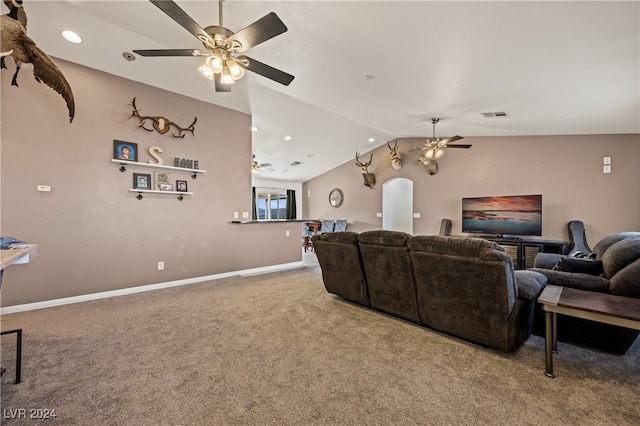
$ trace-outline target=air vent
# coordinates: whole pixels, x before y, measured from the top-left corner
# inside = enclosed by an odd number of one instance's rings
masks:
[[[484,113],[480,113],[482,114],[484,118],[506,118],[510,116],[505,112],[486,112]]]
[[[292,162],[290,165],[296,167],[294,166],[298,166],[304,163],[297,161]]]
[[[272,167],[272,164],[270,163],[262,163],[261,162],[260,167]]]

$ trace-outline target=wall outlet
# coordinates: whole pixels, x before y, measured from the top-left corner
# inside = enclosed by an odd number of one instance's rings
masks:
[[[610,165],[611,163],[611,157],[609,156],[605,156],[607,157],[603,157],[603,164],[606,165]]]
[[[158,264],[158,270],[164,270],[164,263],[163,261],[159,261]]]
[[[413,212],[413,218],[417,218],[416,219],[421,217],[421,214],[419,212],[415,212],[414,214]]]
[[[603,173],[611,173],[611,165],[604,165],[603,168]]]
[[[237,211],[233,213],[233,215],[234,219],[238,219],[239,217],[239,211],[238,213]]]
[[[288,237],[290,236],[290,231],[288,230],[285,231],[285,236]]]
[[[381,212],[377,212],[379,213],[376,213],[376,217],[381,218],[382,217],[382,213]]]
[[[247,212],[242,212],[242,218],[244,219],[248,219],[249,217],[249,213]]]

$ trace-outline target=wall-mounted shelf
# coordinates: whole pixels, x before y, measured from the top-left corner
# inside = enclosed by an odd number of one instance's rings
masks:
[[[139,200],[143,200],[143,193],[166,194],[171,194],[178,195],[178,200],[182,202],[184,194],[185,195],[193,195],[193,192],[187,192],[169,191],[151,190],[133,189],[129,189],[129,192],[137,192],[138,194],[136,198]]]
[[[157,164],[129,161],[116,159],[112,159],[111,163],[120,165],[119,169],[122,173],[126,171],[126,166],[145,168],[159,169],[164,170],[169,170],[179,172],[191,173],[191,176],[194,180],[198,174],[202,174],[206,173],[206,170],[185,168],[165,165],[163,164]],[[168,191],[156,191],[159,192],[170,192]],[[155,191],[148,191],[151,192],[157,192]]]

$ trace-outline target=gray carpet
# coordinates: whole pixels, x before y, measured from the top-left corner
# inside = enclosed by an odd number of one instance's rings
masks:
[[[9,369],[2,377],[2,424],[119,425],[444,425],[456,424],[558,425],[640,424],[640,342],[636,342],[625,356],[615,356],[561,343],[555,359],[556,379],[544,376],[544,341],[533,335],[515,355],[503,354],[348,303],[325,292],[318,267],[307,267],[265,275],[238,277],[113,298],[2,316],[2,329],[24,328],[23,383],[13,384],[14,336],[2,336],[2,365]],[[11,419],[11,414],[20,409],[55,409],[55,420]]]

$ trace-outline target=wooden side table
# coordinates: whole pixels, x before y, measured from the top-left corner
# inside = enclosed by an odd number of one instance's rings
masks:
[[[552,285],[547,285],[539,296],[538,300],[545,312],[545,375],[551,378],[555,377],[553,370],[553,352],[557,353],[557,314],[561,314],[633,329],[640,330],[640,299],[619,296]]]

